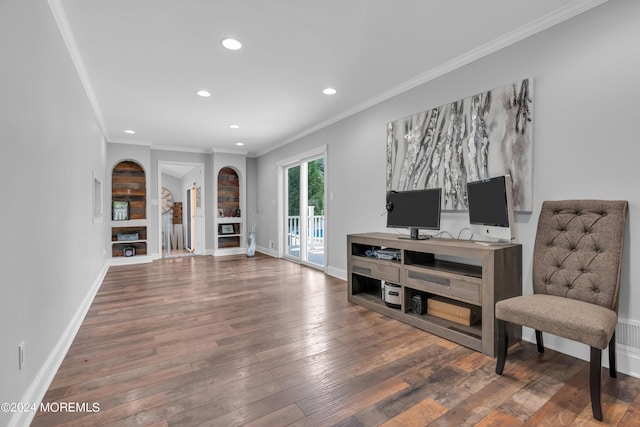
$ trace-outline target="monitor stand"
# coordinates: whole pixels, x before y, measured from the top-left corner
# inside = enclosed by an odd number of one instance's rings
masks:
[[[430,238],[432,236],[421,236],[419,233],[419,229],[417,228],[410,228],[410,236],[408,237],[401,236],[399,239],[410,240],[426,240]]]

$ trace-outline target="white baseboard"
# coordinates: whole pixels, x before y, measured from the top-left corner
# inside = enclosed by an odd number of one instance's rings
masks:
[[[218,256],[237,255],[246,254],[247,249],[243,247],[238,247],[236,248],[224,248],[215,250],[213,256]]]
[[[67,353],[107,273],[110,263],[107,262],[97,277],[57,343],[20,401],[23,402],[40,403],[44,397]],[[30,425],[36,413],[35,411],[16,412],[9,421],[8,427],[17,427]]]
[[[278,254],[276,250],[265,248],[266,247],[257,246],[256,249],[256,251],[273,257],[278,258]]]
[[[347,275],[347,271],[345,270],[329,266],[327,270],[327,274],[340,279],[347,281],[348,276]]]
[[[137,256],[125,257],[116,257],[110,259],[109,266],[127,265],[147,263],[153,262],[154,258],[150,255],[135,255]]]
[[[330,266],[328,266],[326,270],[326,274],[347,281],[347,274],[346,270],[341,269]],[[280,257],[279,256],[276,250],[267,248],[266,247],[258,246],[255,251],[263,254],[277,258]]]
[[[617,365],[617,371],[636,378],[640,378],[640,354],[635,349],[619,345],[616,347]],[[605,350],[602,357],[605,365],[608,369],[608,351]]]
[[[545,347],[582,360],[589,361],[590,355],[590,350],[588,346],[580,343],[549,334],[544,334],[544,345]],[[622,345],[618,343],[616,347],[616,363],[618,372],[640,379],[640,353],[639,349]],[[532,343],[536,343],[534,330],[527,328],[523,328],[522,340]],[[602,363],[604,367],[608,368],[608,350],[604,349],[602,353]]]

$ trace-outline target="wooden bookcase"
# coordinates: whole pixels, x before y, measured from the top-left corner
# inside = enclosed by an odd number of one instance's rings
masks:
[[[347,235],[348,259],[348,300],[388,316],[491,356],[497,355],[497,325],[494,308],[497,301],[522,294],[522,249],[520,244],[481,245],[472,241],[451,239],[406,240],[397,235],[385,233],[367,233]],[[437,296],[454,304],[460,302],[478,307],[482,318],[478,323],[468,326],[438,317],[412,312],[411,302],[414,295],[424,299]],[[383,281],[400,285],[401,303],[398,309],[385,304],[381,288]],[[370,255],[380,249],[395,249],[398,254],[398,259],[384,259]],[[509,341],[514,342],[521,338],[521,327],[512,324]]]
[[[217,178],[217,197],[216,240],[216,254],[231,253],[235,253],[242,250],[245,235],[244,230],[244,222],[241,209],[241,190],[240,179],[237,172],[231,167],[224,167],[220,169]]]
[[[125,160],[115,165],[112,172],[112,201],[126,201],[129,205],[129,220],[116,221],[112,218],[111,224],[112,244],[112,258],[125,257],[124,252],[126,248],[133,248],[136,257],[147,255],[147,232],[146,209],[146,177],[144,169],[136,162]],[[138,238],[134,240],[118,241],[118,234],[137,234]]]
[[[129,202],[129,208],[130,220],[142,219],[146,219],[146,180],[145,173],[142,167],[133,161],[122,161],[115,166],[112,172],[112,201],[125,201]]]
[[[127,227],[112,227],[112,257],[123,257],[125,248],[131,247],[135,249],[135,256],[143,255],[147,255],[147,230],[146,226],[131,226]],[[137,234],[138,238],[134,240],[118,240],[118,234]]]

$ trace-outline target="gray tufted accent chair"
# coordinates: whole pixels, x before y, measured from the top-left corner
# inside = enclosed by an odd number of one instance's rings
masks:
[[[499,301],[495,307],[495,314],[498,321],[498,354],[496,373],[501,375],[505,365],[508,347],[507,321],[535,329],[538,352],[544,352],[542,331],[590,345],[590,389],[593,417],[602,422],[601,393],[601,351],[609,346],[609,372],[611,377],[616,378],[615,340],[623,247],[628,201],[576,200],[562,201],[547,201],[543,203],[539,218],[533,257],[533,294]]]

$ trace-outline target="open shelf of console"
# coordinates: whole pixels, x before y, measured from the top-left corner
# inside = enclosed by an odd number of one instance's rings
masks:
[[[521,245],[511,244],[488,246],[478,245],[471,241],[451,239],[405,240],[389,233],[367,233],[347,235],[348,252],[348,300],[352,302],[491,356],[497,355],[497,324],[494,313],[495,302],[514,296],[521,295],[522,283]],[[480,313],[479,320],[466,324],[421,312],[411,305],[413,296],[418,296],[423,303],[433,297],[453,307],[461,306],[473,308],[474,312]],[[391,307],[384,303],[383,282],[399,285],[402,295],[400,308]],[[391,249],[397,253],[397,259],[382,259],[375,256],[380,249]],[[514,324],[509,332],[513,343],[521,338],[521,328]],[[391,251],[383,251],[383,256],[387,256]]]

